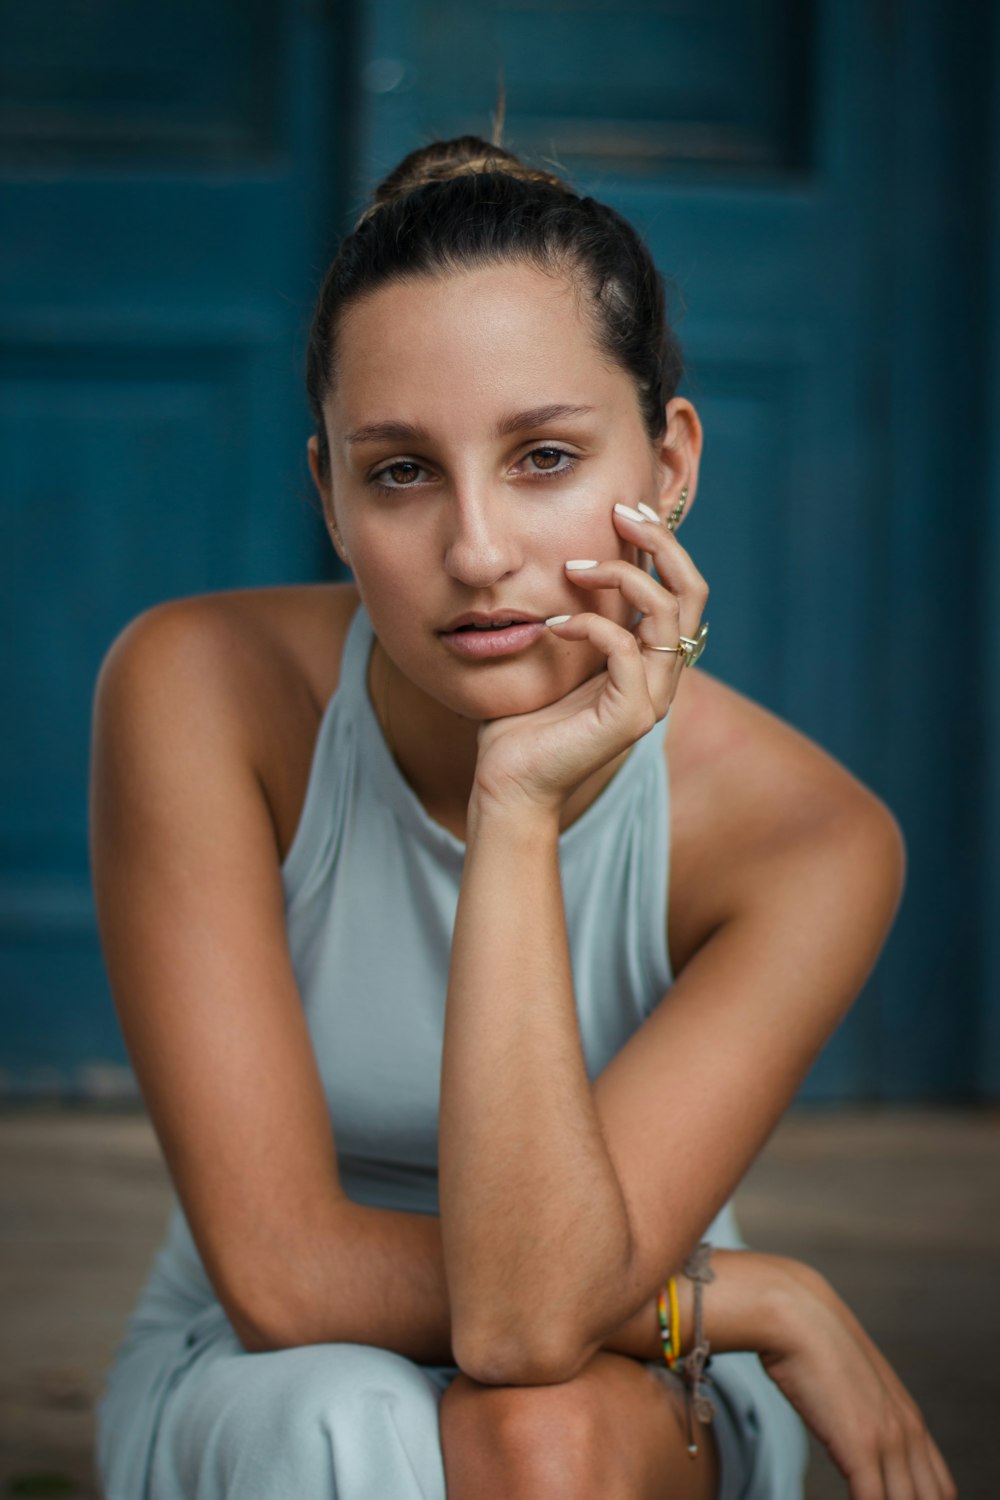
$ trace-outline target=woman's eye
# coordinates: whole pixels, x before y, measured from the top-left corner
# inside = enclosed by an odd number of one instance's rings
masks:
[[[575,465],[575,456],[564,450],[552,447],[540,447],[530,452],[527,456],[532,462],[536,472],[545,474],[554,473],[565,473]]]
[[[400,460],[389,465],[372,476],[374,482],[381,484],[383,488],[394,488],[409,487],[413,482],[417,474],[421,473],[421,467],[412,461]],[[392,481],[386,484],[386,476]]]

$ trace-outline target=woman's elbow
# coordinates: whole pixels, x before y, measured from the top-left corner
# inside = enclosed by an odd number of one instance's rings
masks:
[[[219,1299],[242,1346],[249,1353],[273,1352],[299,1346],[316,1341],[314,1321],[300,1302],[291,1296],[288,1275],[273,1274],[264,1278],[256,1267],[250,1275],[244,1266],[242,1277],[230,1276],[218,1291]]]
[[[286,1317],[280,1309],[264,1306],[259,1298],[238,1298],[228,1295],[219,1297],[232,1328],[244,1350],[249,1353],[273,1352],[285,1348],[294,1347],[298,1341]]]
[[[858,853],[858,869],[867,873],[873,889],[870,895],[879,907],[884,929],[888,931],[899,907],[905,887],[907,867],[907,851],[902,827],[892,812],[882,800],[869,791],[855,825],[860,847]]]
[[[459,1327],[453,1330],[452,1343],[455,1364],[471,1379],[485,1385],[545,1385],[561,1383],[572,1378],[577,1372],[582,1362],[580,1351],[571,1348],[568,1342],[548,1335],[533,1338],[497,1328],[465,1329]]]

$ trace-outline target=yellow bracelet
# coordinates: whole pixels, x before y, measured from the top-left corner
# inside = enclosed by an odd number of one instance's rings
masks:
[[[680,1355],[680,1331],[679,1302],[675,1278],[671,1276],[666,1287],[660,1290],[657,1301],[657,1310],[664,1356],[668,1368],[673,1370]]]
[[[681,1346],[679,1300],[675,1278],[671,1277],[668,1284],[671,1318],[671,1340],[676,1360],[681,1357]]]

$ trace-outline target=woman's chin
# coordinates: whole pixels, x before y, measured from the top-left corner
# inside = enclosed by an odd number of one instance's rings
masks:
[[[602,662],[588,670],[569,673],[564,667],[560,670],[550,667],[530,672],[488,670],[460,683],[444,680],[444,674],[434,682],[432,696],[462,718],[483,721],[529,714],[556,703],[601,668]]]

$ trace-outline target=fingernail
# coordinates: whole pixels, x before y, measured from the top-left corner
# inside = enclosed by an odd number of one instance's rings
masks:
[[[560,624],[568,621],[571,617],[568,613],[547,618],[544,622],[546,626],[550,626]]]
[[[637,508],[651,521],[661,525],[660,518],[656,511],[642,502],[638,502]]]
[[[565,562],[565,568],[572,570],[581,570],[593,568],[599,565],[597,560],[587,559],[576,559]]]
[[[616,503],[614,506],[614,511],[638,522],[645,522],[647,518],[640,512],[624,504]]]

